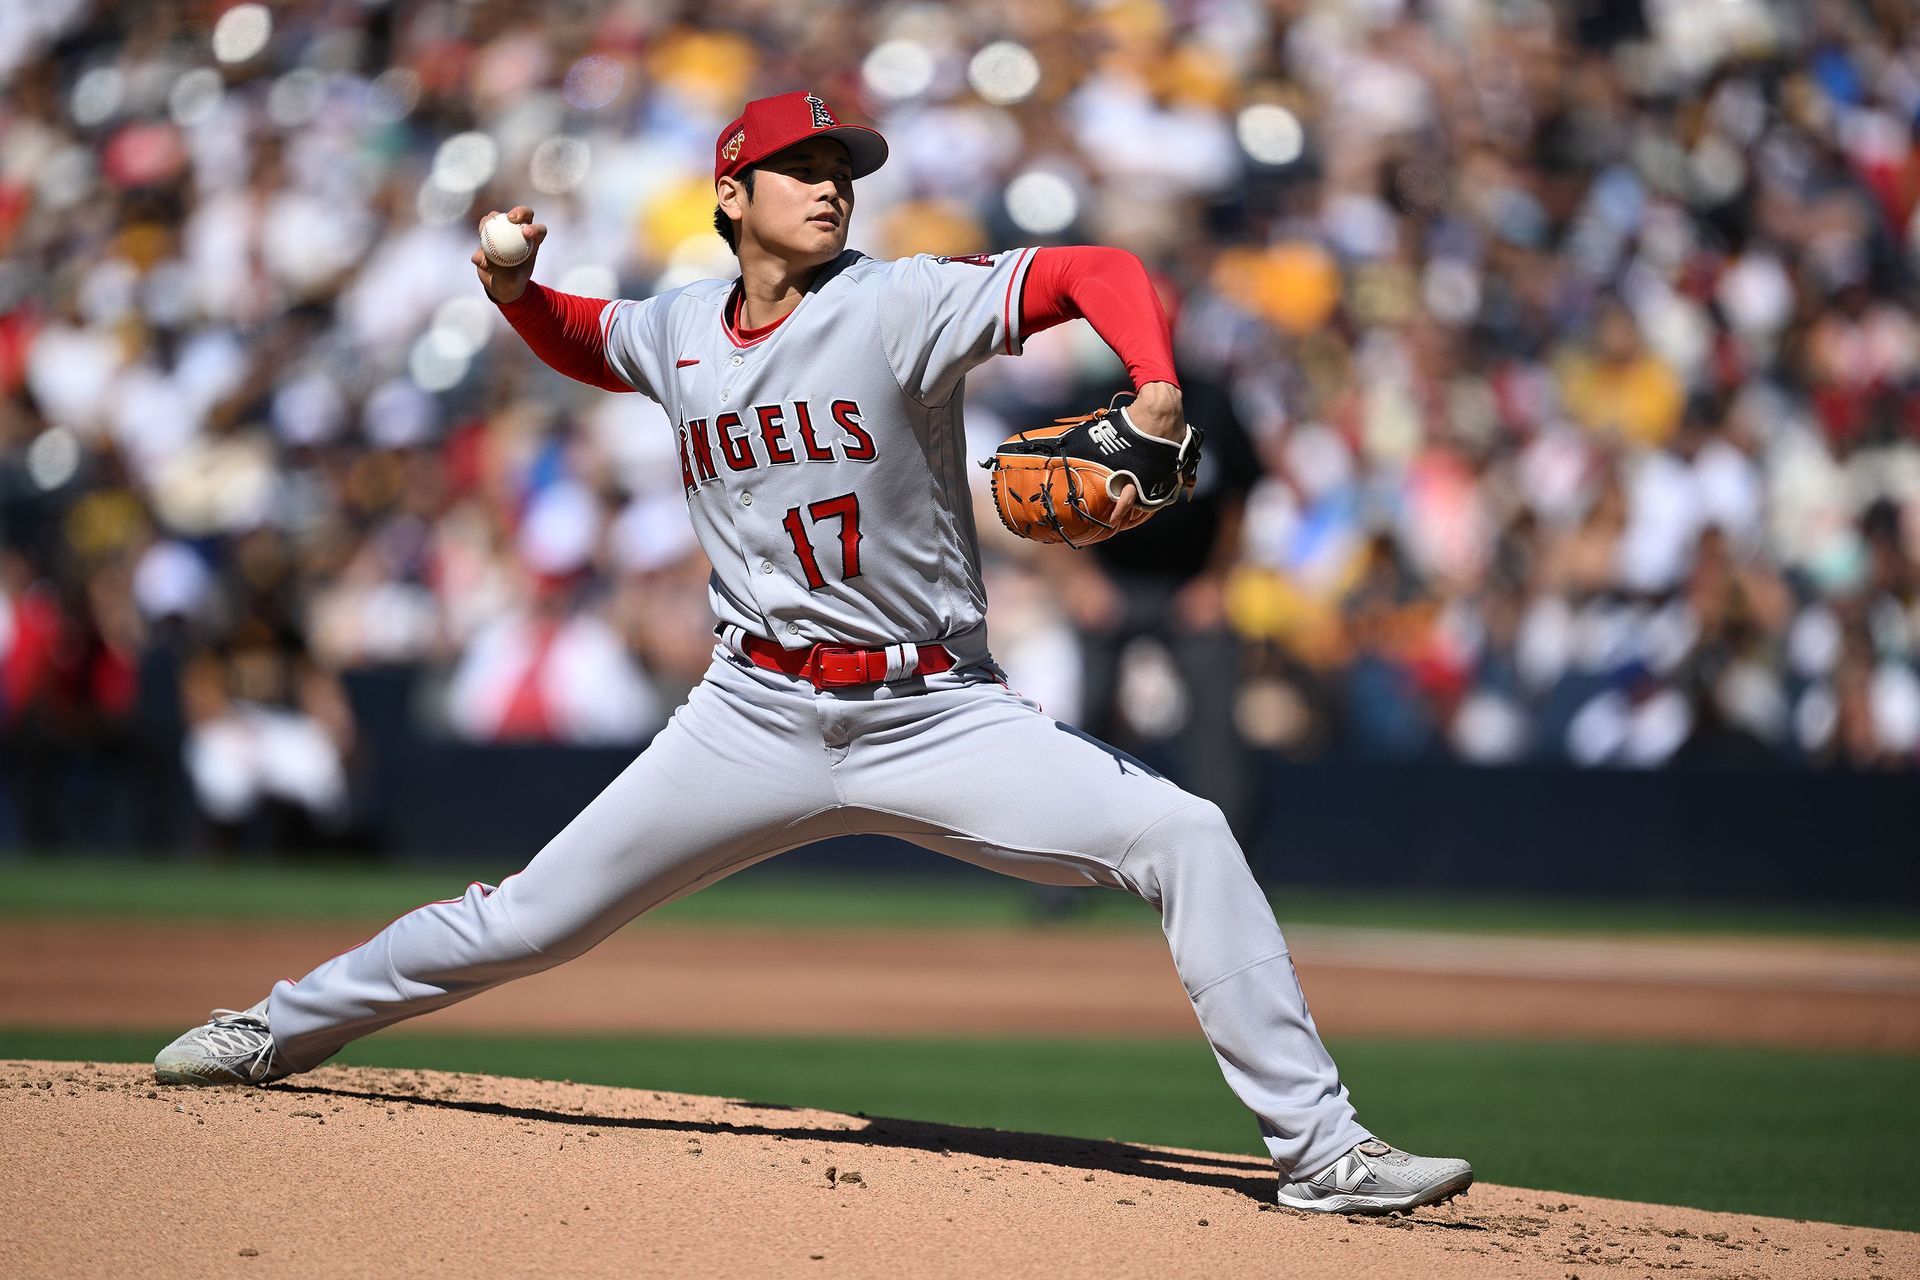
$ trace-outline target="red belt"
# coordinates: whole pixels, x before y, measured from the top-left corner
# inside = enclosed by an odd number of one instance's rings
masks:
[[[888,655],[886,648],[868,649],[837,646],[816,643],[807,650],[789,650],[759,637],[748,635],[741,641],[746,656],[758,666],[808,680],[818,689],[858,686],[881,683],[887,679]],[[918,645],[918,659],[914,669],[898,678],[946,672],[955,666],[955,659],[949,651],[938,645]]]

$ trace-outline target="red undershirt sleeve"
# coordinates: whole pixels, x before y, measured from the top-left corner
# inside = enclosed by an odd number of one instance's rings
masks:
[[[1074,318],[1084,318],[1123,361],[1136,388],[1157,380],[1179,385],[1175,374],[1169,320],[1142,262],[1131,252],[1103,246],[1047,247],[1037,250],[1026,274],[1021,300],[1021,339]]]
[[[495,305],[541,361],[570,378],[609,391],[624,392],[633,390],[608,364],[600,320],[608,300],[566,294],[529,282],[521,296],[512,303]]]

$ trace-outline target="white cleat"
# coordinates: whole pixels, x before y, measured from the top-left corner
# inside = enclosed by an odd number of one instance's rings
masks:
[[[266,998],[246,1011],[215,1009],[207,1023],[180,1036],[158,1054],[153,1065],[158,1082],[192,1085],[238,1084],[266,1084],[292,1073],[277,1064],[274,1043],[267,1024]]]
[[[1359,1144],[1315,1175],[1279,1184],[1278,1199],[1280,1206],[1321,1213],[1382,1215],[1407,1212],[1417,1207],[1442,1203],[1467,1190],[1474,1178],[1470,1164],[1462,1159],[1422,1157],[1401,1151],[1376,1138]]]

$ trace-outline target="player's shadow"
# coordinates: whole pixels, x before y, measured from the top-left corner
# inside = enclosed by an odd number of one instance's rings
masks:
[[[1165,782],[1171,782],[1166,776],[1132,755],[1078,728],[1058,721],[1053,723],[1056,730],[1086,742],[1111,758],[1121,774],[1132,773],[1149,777]]]
[[[560,1111],[415,1093],[376,1091],[280,1083],[272,1091],[455,1110],[476,1114],[591,1128],[646,1130],[674,1133],[771,1137],[917,1151],[944,1157],[967,1156],[1036,1163],[1094,1173],[1107,1172],[1170,1182],[1223,1188],[1267,1205],[1273,1204],[1277,1176],[1269,1162],[1257,1157],[1171,1153],[1122,1142],[966,1127],[880,1117],[856,1117],[865,1127],[838,1129],[810,1126],[686,1120],[660,1116],[618,1116]],[[742,1102],[742,1109],[773,1112],[796,1110],[782,1105]]]

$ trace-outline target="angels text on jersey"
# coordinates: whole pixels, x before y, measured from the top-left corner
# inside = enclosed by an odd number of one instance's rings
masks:
[[[719,479],[721,466],[733,472],[748,472],[767,467],[839,462],[871,463],[879,456],[874,438],[862,425],[864,415],[857,401],[843,398],[828,401],[824,413],[809,399],[752,406],[744,410],[732,410],[682,423],[677,430],[683,487],[690,497],[700,485]]]

